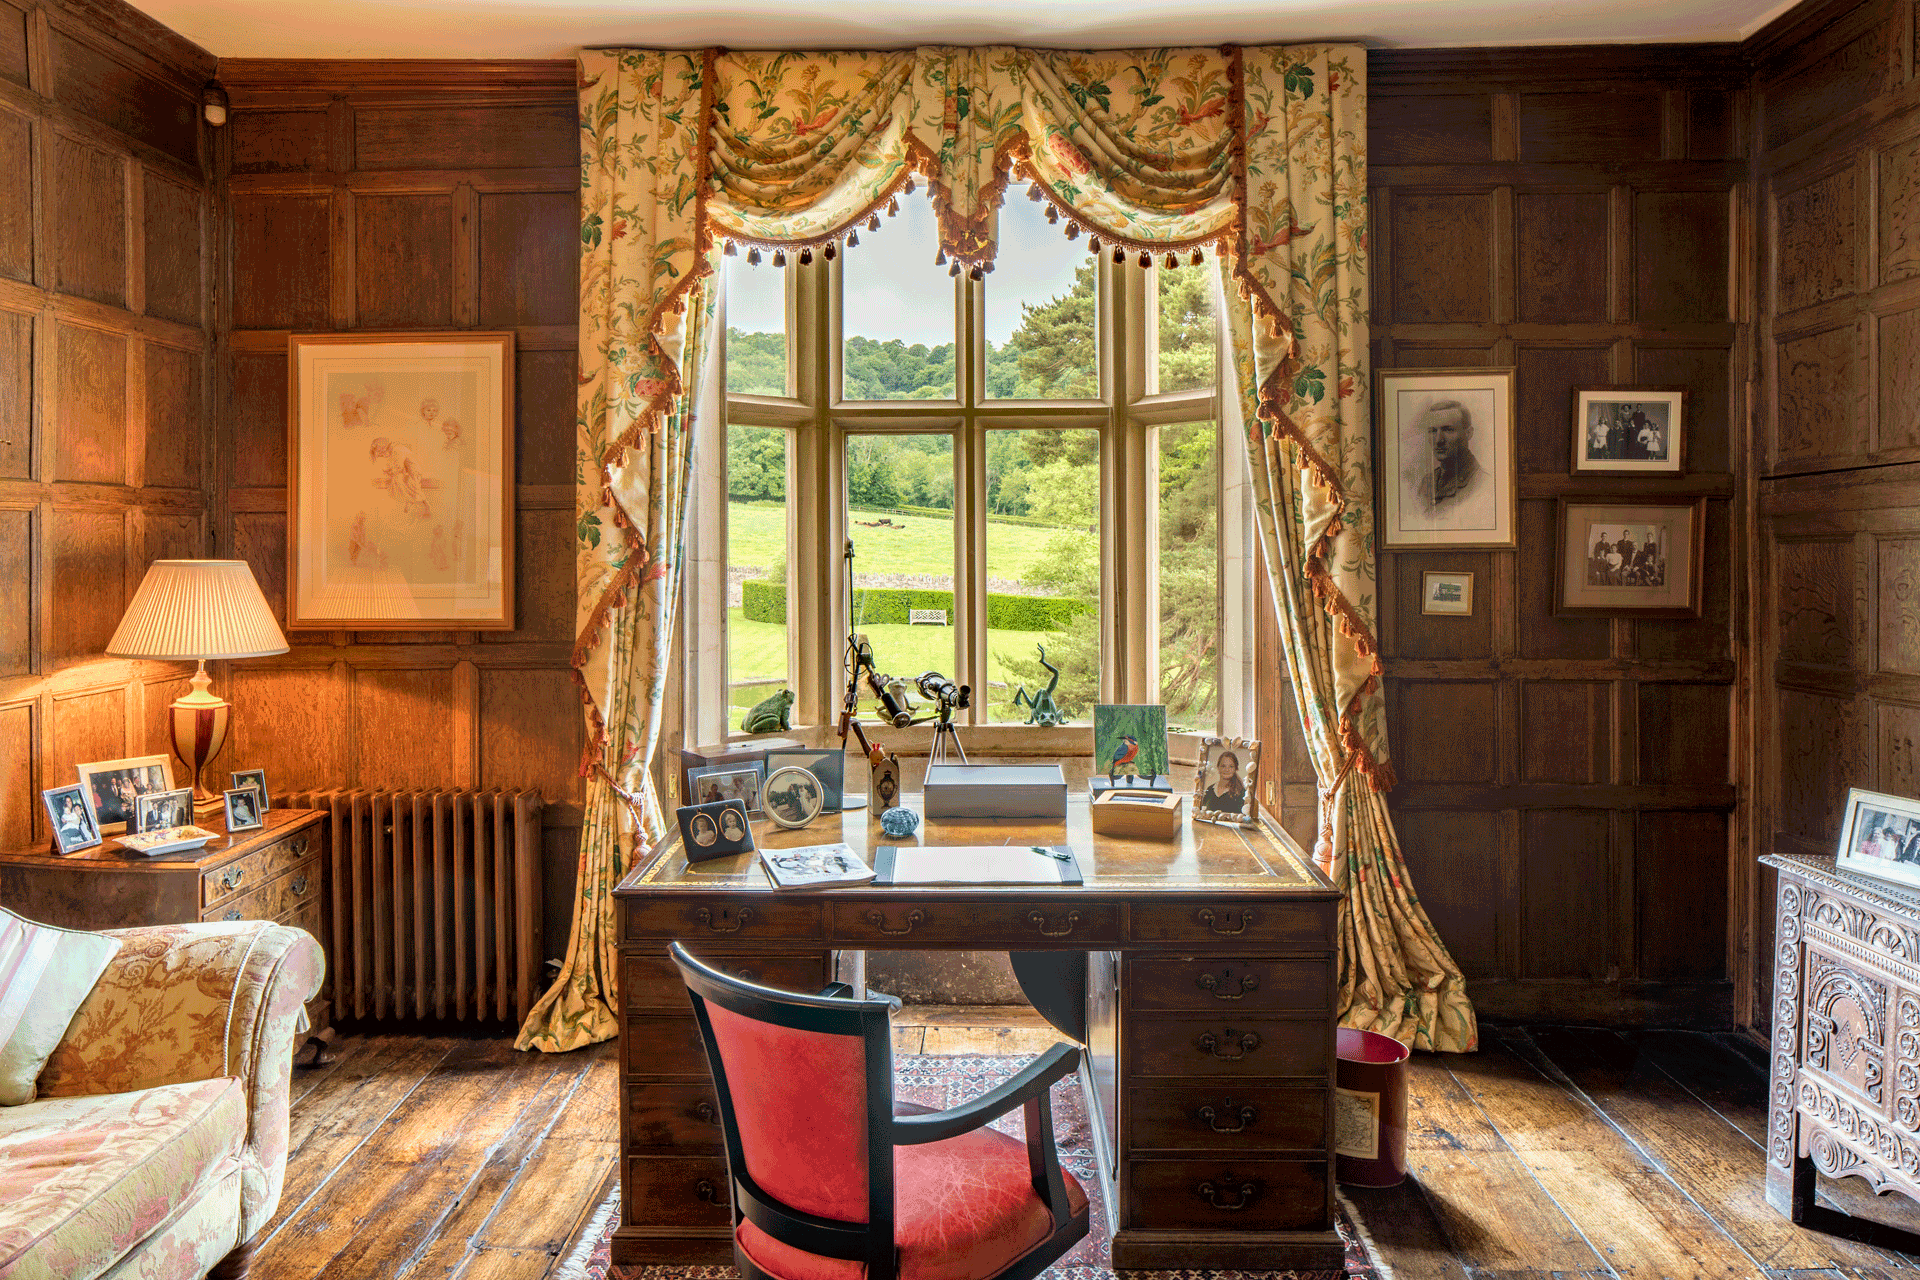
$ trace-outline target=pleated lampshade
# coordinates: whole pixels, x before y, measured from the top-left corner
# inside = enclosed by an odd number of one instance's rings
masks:
[[[110,656],[161,659],[224,659],[257,657],[288,652],[288,644],[245,560],[160,560],[152,563],[105,652]]]

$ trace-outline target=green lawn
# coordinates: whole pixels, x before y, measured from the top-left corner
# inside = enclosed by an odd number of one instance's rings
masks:
[[[932,669],[951,676],[954,669],[954,631],[949,627],[882,625],[865,628],[881,673],[910,679]],[[787,630],[785,625],[746,621],[740,608],[729,609],[730,683],[784,678],[787,661]],[[1052,633],[997,630],[988,632],[990,656],[1032,657],[1036,642],[1046,642]],[[737,706],[749,706],[767,696],[764,690],[743,690],[732,699]],[[994,662],[989,667],[997,677],[1000,667]]]
[[[951,519],[852,512],[849,533],[856,547],[856,575],[886,573],[952,575],[954,562],[954,533]],[[731,564],[769,566],[782,559],[785,548],[785,509],[779,506],[733,502],[729,504],[728,557]],[[1028,567],[1039,557],[1051,531],[1027,526],[989,523],[989,575],[998,578],[1022,580]],[[864,528],[857,522],[887,518],[900,528]]]

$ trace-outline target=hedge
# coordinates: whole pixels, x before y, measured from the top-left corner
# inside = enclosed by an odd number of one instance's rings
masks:
[[[955,513],[950,509],[909,506],[899,506],[885,509],[856,507],[849,509],[862,514],[894,514],[951,521]],[[1076,529],[1080,526],[1064,525],[1034,517],[989,513],[986,518],[989,523],[1006,524],[1048,529]]]
[[[988,628],[1001,630],[1052,631],[1064,629],[1073,617],[1093,606],[1079,599],[988,593]],[[951,623],[955,601],[952,591],[911,589],[858,589],[854,609],[864,625],[907,624],[911,609],[945,609]],[[742,582],[743,614],[748,621],[779,623],[786,622],[786,584],[762,579],[749,579]]]

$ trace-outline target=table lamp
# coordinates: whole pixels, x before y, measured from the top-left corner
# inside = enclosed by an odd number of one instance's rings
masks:
[[[198,661],[191,690],[171,704],[169,722],[173,750],[191,775],[196,813],[206,813],[222,803],[221,794],[201,786],[201,769],[223,749],[231,720],[231,704],[209,692],[206,660],[258,657],[288,652],[287,642],[245,560],[159,560],[152,563],[106,650],[109,656]]]

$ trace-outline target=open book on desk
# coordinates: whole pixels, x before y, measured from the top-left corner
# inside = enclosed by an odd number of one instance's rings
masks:
[[[1083,881],[1077,861],[1070,847],[1010,844],[994,846],[881,846],[875,849],[876,883],[896,885],[1080,885]]]
[[[763,868],[777,889],[805,889],[850,886],[872,882],[877,873],[845,843],[791,848],[761,848],[759,854]]]

